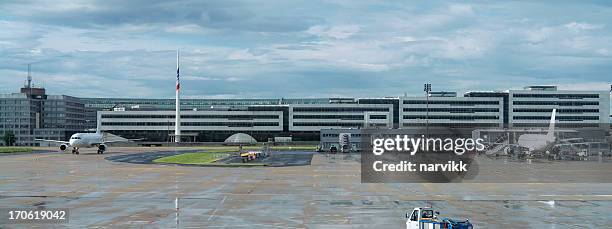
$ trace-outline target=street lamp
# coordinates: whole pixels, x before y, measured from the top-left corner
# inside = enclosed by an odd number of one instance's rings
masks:
[[[429,92],[431,92],[431,84],[429,83],[425,83],[424,86],[424,90],[426,98],[426,132],[425,137],[428,137],[428,127],[429,119],[428,115],[429,111]]]

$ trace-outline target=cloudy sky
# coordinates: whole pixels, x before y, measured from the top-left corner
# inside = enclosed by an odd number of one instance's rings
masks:
[[[139,0],[59,1],[18,1],[2,0],[0,7],[0,93],[14,92],[22,85],[27,74],[27,63],[31,63],[36,84],[45,86],[51,94],[99,97],[174,97],[175,50],[180,49],[183,92],[186,96],[217,98],[274,98],[350,96],[396,96],[421,94],[423,82],[431,82],[435,90],[453,90],[461,92],[473,90],[502,90],[532,84],[556,84],[563,88],[608,90],[612,81],[612,4],[608,1],[476,1],[463,3],[456,1],[394,1],[371,3],[356,1],[163,1]]]

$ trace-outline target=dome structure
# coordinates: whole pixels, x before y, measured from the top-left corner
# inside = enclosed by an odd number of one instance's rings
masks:
[[[225,145],[249,145],[256,144],[257,142],[253,137],[247,134],[243,133],[236,133],[227,138],[224,142]]]

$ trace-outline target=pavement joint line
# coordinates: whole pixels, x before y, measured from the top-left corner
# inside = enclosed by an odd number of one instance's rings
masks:
[[[220,206],[222,206],[225,201],[227,197],[228,196],[224,196],[220,203],[219,202],[219,206],[215,208],[216,209],[212,212],[207,221],[211,221],[212,217],[213,219],[215,215]]]

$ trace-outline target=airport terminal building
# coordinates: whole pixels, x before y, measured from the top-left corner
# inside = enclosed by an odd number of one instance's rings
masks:
[[[249,134],[259,141],[267,141],[276,137],[289,137],[295,141],[319,141],[321,129],[410,128],[426,125],[432,126],[521,128],[547,126],[553,108],[557,109],[558,127],[581,127],[609,125],[610,109],[610,91],[591,91],[559,90],[554,86],[530,86],[521,90],[468,92],[461,96],[454,92],[430,92],[428,96],[408,97],[360,98],[255,99],[204,99],[190,98],[181,100],[181,129],[186,141],[207,142],[220,142],[232,134],[241,132]],[[37,145],[33,138],[63,139],[75,132],[95,129],[99,121],[101,130],[128,138],[142,138],[154,142],[169,142],[174,132],[174,99],[93,98],[78,98],[67,96],[41,95],[33,97],[21,89],[22,93],[0,95],[0,135],[9,130],[17,134],[18,145]]]
[[[260,141],[266,141],[275,137],[290,137],[295,140],[302,141],[318,141],[320,128],[362,128],[366,127],[383,128],[392,128],[393,124],[392,120],[393,104],[325,103],[317,104],[248,105],[239,107],[222,106],[204,109],[181,110],[181,130],[184,135],[195,136],[196,141],[209,141],[220,142],[232,134],[239,132],[247,133]],[[101,111],[97,113],[100,120],[101,130],[129,138],[133,138],[146,136],[147,140],[166,142],[174,132],[175,115],[173,110],[155,110],[125,109],[121,108],[110,111]]]
[[[15,145],[26,145],[30,146],[40,144],[34,139],[39,138],[54,140],[66,140],[73,134],[77,132],[83,132],[87,125],[85,117],[85,108],[82,102],[78,98],[64,95],[46,95],[44,88],[33,88],[23,87],[20,93],[4,94],[0,94],[0,136],[4,136],[5,132],[12,132],[15,137]],[[4,141],[0,140],[0,145],[5,145]]]
[[[409,128],[427,125],[431,126],[520,128],[529,127],[544,127],[548,125],[552,109],[557,108],[558,112],[557,119],[559,127],[597,127],[608,124],[610,113],[610,93],[606,91],[587,91],[559,90],[554,86],[530,86],[520,90],[512,90],[501,92],[469,92],[460,97],[454,92],[432,92],[426,97],[348,98],[310,99],[198,99],[183,100],[181,105],[184,109],[181,119],[182,132],[197,135],[196,141],[219,141],[236,132],[244,132],[253,136],[259,141],[265,141],[274,137],[289,137],[297,141],[319,141],[321,129],[399,128]],[[174,99],[142,101],[147,103],[138,103],[134,101],[122,101],[124,105],[98,112],[102,130],[123,136],[137,138],[147,137],[155,141],[168,141],[168,136],[173,133],[174,121]],[[97,101],[108,99],[86,99],[88,106],[106,107]],[[107,102],[106,108],[111,108],[111,104]]]

